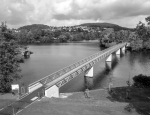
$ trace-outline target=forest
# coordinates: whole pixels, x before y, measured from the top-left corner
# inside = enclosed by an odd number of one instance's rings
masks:
[[[67,26],[59,27],[53,27],[41,24],[36,24],[28,25],[18,28],[17,31],[12,31],[13,36],[14,36],[19,43],[33,44],[36,43],[50,43],[59,42],[57,43],[64,42],[78,41],[85,40],[92,40],[99,39],[102,33],[104,28],[113,28],[115,32],[123,29],[125,30],[129,30],[133,31],[134,29],[127,28],[119,26],[115,24],[105,23],[86,23],[84,24],[74,26],[70,26],[66,27]]]
[[[75,41],[87,40],[91,40],[98,39],[100,35],[101,34],[97,31],[84,31],[82,28],[78,27],[53,27],[53,28],[46,25],[38,24],[32,24],[34,25],[30,25],[22,27],[17,30],[17,33],[16,31],[12,31],[13,36],[14,36],[19,43],[33,44],[36,43],[55,43]]]

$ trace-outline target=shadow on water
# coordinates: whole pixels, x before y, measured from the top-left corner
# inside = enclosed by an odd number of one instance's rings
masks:
[[[107,62],[106,61],[105,66],[104,68],[100,68],[102,69],[97,73],[95,73],[97,74],[93,76],[95,77],[90,78],[92,77],[85,77],[84,80],[85,88],[87,88],[91,90],[101,88],[108,87],[107,82],[108,84],[108,82],[111,78],[111,72],[116,68],[118,64],[120,59],[121,59],[122,55],[119,56],[119,60],[116,55],[113,55],[113,61],[111,62]]]
[[[140,89],[142,88],[129,87],[131,88],[124,86],[126,87],[120,87],[112,88],[112,90],[107,92],[109,93],[109,96],[107,98],[112,101],[114,102],[115,101],[128,103],[127,106],[124,107],[124,110],[131,113],[135,111],[140,114],[145,115],[150,115],[150,88],[146,88]]]

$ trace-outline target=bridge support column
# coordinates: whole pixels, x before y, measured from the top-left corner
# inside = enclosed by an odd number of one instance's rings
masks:
[[[53,97],[57,97],[58,99],[59,95],[59,89],[55,84],[54,86],[46,88],[45,91],[45,96],[50,98]]]
[[[120,55],[120,49],[115,53],[118,55]]]
[[[125,46],[121,48],[122,54],[125,54],[126,47]]]
[[[107,57],[106,62],[111,62],[112,60],[112,54],[111,54]]]
[[[112,62],[106,62],[105,65],[106,69],[109,69],[109,71],[112,67]]]
[[[84,77],[85,83],[85,87],[86,89],[90,89],[93,85],[93,77],[85,77],[87,76]]]
[[[125,47],[126,46],[122,47],[122,51],[125,51]]]
[[[119,48],[117,52],[116,50],[116,55],[117,59],[120,59],[121,50]]]
[[[88,69],[86,73],[85,72],[85,77],[93,77],[93,67],[89,68],[91,69]]]

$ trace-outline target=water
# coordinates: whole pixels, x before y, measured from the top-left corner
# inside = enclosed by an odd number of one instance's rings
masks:
[[[34,52],[31,56],[30,58],[25,60],[25,63],[21,64],[23,78],[19,81],[19,85],[20,84],[24,83],[25,85],[26,86],[31,83],[54,72],[80,60],[95,53],[102,50],[99,46],[99,45],[98,41],[83,41],[85,42],[69,43],[62,43],[47,45],[30,45],[30,50]],[[112,68],[108,69],[106,68],[105,59],[102,60],[98,63],[94,65],[94,77],[92,78],[85,78],[83,73],[78,76],[62,87],[60,88],[60,92],[70,92],[83,91],[87,87],[90,89],[107,88],[110,82],[113,84],[113,87],[127,86],[126,81],[129,80],[132,82],[132,77],[141,73],[146,75],[150,75],[150,61],[149,56],[150,58],[149,52],[132,53],[129,51],[125,52],[127,53],[122,53],[121,56],[117,56],[113,53],[113,61],[111,64]],[[109,62],[108,65],[110,65]]]

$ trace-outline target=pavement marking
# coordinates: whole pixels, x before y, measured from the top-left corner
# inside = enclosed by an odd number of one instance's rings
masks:
[[[16,114],[16,115],[22,111],[26,108],[33,104],[35,101],[36,103],[36,100],[34,101],[28,105],[23,109],[19,110]],[[38,98],[37,97],[37,99],[38,99]]]
[[[39,98],[37,97],[35,97],[30,100],[32,101],[34,101]]]

